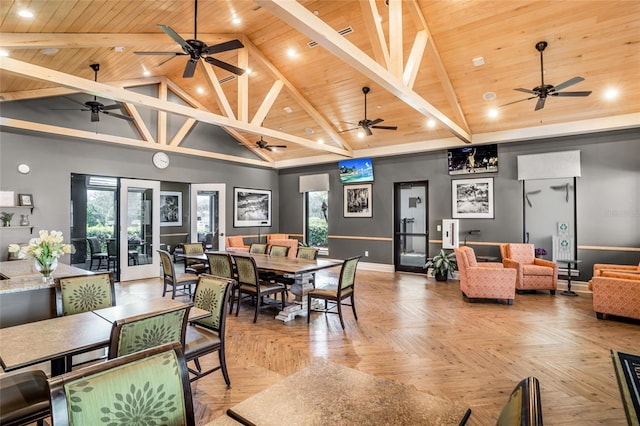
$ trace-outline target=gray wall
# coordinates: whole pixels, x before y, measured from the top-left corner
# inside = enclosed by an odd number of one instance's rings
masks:
[[[523,213],[522,182],[517,180],[517,155],[576,150],[581,151],[582,177],[577,179],[577,245],[624,247],[640,248],[640,129],[506,144],[499,145],[499,173],[477,174],[475,177],[494,177],[495,219],[460,219],[461,234],[472,229],[479,229],[482,234],[469,237],[468,242],[521,242],[523,238]],[[343,190],[339,177],[337,163],[281,171],[279,184],[282,197],[288,200],[286,209],[280,209],[280,232],[302,233],[302,195],[298,193],[298,176],[325,172],[330,174],[329,213],[329,236],[393,237],[393,182],[429,180],[429,232],[431,240],[440,240],[442,236],[436,229],[442,219],[451,217],[451,180],[461,178],[448,176],[446,151],[442,150],[428,153],[373,159],[375,179],[373,186],[373,218],[343,218],[342,210]],[[393,242],[329,238],[330,257],[344,258],[369,251],[369,256],[362,261],[393,264]],[[593,262],[638,264],[640,253],[615,250],[579,250],[578,258],[583,260],[580,277],[590,277]],[[477,254],[499,256],[499,247],[476,245]],[[435,254],[441,245],[430,244],[429,254]]]

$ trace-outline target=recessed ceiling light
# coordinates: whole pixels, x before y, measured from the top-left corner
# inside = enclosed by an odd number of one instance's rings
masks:
[[[488,112],[488,116],[491,118],[495,118],[498,117],[499,113],[497,109],[495,108],[490,108]]]
[[[486,101],[491,101],[496,99],[496,94],[493,92],[492,92],[488,91],[490,92],[485,92],[482,96],[482,98]]]
[[[290,47],[287,51],[287,55],[290,57],[293,57],[297,56],[297,53],[295,49],[291,48]]]
[[[236,17],[235,17],[232,19],[232,23],[235,25],[239,25],[243,22],[242,21],[240,18]]]
[[[357,135],[359,139],[360,138],[364,138],[365,134],[363,131],[359,131]]]
[[[318,10],[314,10],[313,13],[315,16],[319,16],[320,12]]]
[[[5,50],[1,49],[0,50],[0,57],[7,57],[9,56],[9,52]]]
[[[115,46],[113,49],[114,51],[119,53],[124,52],[125,48],[122,46]]]
[[[18,12],[18,15],[24,18],[31,18],[35,15],[32,12],[26,9],[23,9]]]
[[[197,87],[196,91],[200,94],[203,94],[205,92],[204,88],[200,87]]]
[[[613,100],[617,98],[619,95],[619,93],[617,89],[613,88],[610,88],[606,90],[604,94],[605,99],[609,100]]]
[[[283,108],[284,111],[288,113],[292,113],[294,111],[290,108],[292,107],[287,106]]]
[[[46,55],[53,55],[59,52],[59,49],[57,48],[45,48],[40,50],[40,53]]]
[[[150,76],[151,74],[152,73],[148,70],[144,70],[143,73],[144,76]]]
[[[318,144],[324,144],[324,140],[321,138],[320,138],[317,140]]]
[[[430,128],[434,128],[436,125],[436,124],[435,120],[431,119],[430,118],[427,122],[427,126]]]
[[[245,70],[247,75],[251,75],[253,71],[252,70],[251,68],[246,68],[246,70]]]
[[[309,134],[313,134],[314,132],[315,131],[311,128],[305,128],[305,133]]]

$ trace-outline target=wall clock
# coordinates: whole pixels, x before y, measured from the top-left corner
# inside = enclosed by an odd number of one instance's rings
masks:
[[[154,166],[160,169],[164,169],[168,167],[170,161],[168,155],[164,152],[156,152],[153,156],[153,162]]]

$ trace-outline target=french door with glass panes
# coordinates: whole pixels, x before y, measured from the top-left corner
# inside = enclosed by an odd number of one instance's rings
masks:
[[[120,179],[120,269],[121,273],[120,280],[125,281],[154,277],[158,277],[160,273],[160,264],[158,252],[160,237],[160,181],[129,179]]]
[[[225,250],[225,201],[226,193],[224,184],[191,184],[191,205],[190,209],[191,225],[191,242],[202,242],[206,250],[217,251],[221,251]]]

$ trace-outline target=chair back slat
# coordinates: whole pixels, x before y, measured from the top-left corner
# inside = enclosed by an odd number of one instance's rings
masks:
[[[229,254],[225,253],[207,253],[208,262],[209,266],[210,274],[220,277],[229,278],[233,278],[233,266],[231,258]]]
[[[113,306],[115,305],[115,291],[113,277],[110,272],[106,272],[93,275],[83,275],[60,278],[56,278],[56,289],[59,301],[58,308],[58,315],[63,316],[75,314]]]
[[[184,344],[188,313],[193,304],[187,304],[160,313],[141,315],[115,321],[112,327],[110,342],[109,358],[115,358],[176,341]]]

